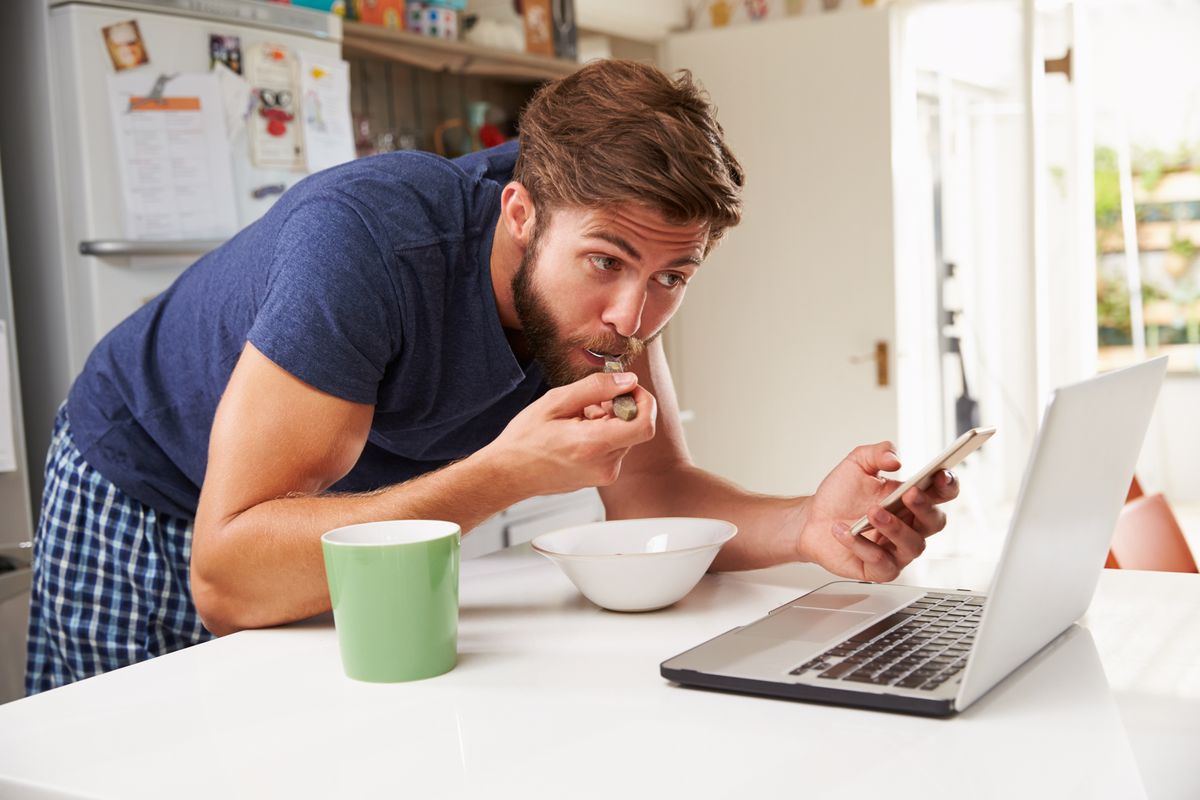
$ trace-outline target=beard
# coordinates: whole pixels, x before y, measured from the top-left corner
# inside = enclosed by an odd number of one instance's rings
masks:
[[[532,356],[541,366],[545,379],[550,386],[555,387],[573,383],[602,369],[585,363],[579,363],[577,353],[584,348],[600,353],[619,355],[624,368],[628,369],[633,361],[644,351],[645,347],[662,333],[662,327],[646,340],[633,336],[626,337],[613,333],[595,335],[590,337],[564,338],[561,334],[550,304],[535,284],[535,276],[539,239],[536,231],[511,282],[515,310],[522,326],[522,331]]]

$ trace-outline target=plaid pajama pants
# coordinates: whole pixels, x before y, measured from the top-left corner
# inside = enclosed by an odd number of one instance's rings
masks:
[[[41,512],[35,541],[25,689],[30,695],[214,638],[202,625],[191,598],[189,575],[192,522],[162,515],[123,493],[86,462],[72,440],[65,405],[59,409],[47,458]]]

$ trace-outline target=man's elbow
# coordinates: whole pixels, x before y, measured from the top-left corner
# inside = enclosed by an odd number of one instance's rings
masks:
[[[236,595],[231,582],[230,570],[220,562],[220,546],[223,535],[222,529],[209,525],[197,525],[193,535],[193,544],[189,573],[193,603],[202,623],[207,630],[217,636],[224,636],[253,626],[244,619],[246,606]]]
[[[207,630],[217,636],[222,636],[242,630],[249,626],[239,619],[238,609],[239,605],[226,590],[217,583],[204,578],[193,565],[191,572],[192,594],[193,602],[202,623]]]

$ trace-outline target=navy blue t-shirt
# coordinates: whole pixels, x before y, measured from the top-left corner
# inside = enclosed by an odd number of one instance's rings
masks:
[[[426,153],[400,152],[376,156],[323,171],[298,183],[261,219],[187,269],[169,289],[125,320],[98,344],[69,393],[67,411],[76,444],[88,462],[121,490],[161,513],[191,519],[196,512],[216,406],[246,341],[303,382],[334,396],[376,406],[368,441],[356,466],[332,491],[365,491],[407,480],[474,452],[495,438],[518,412],[547,390],[538,364],[519,364],[501,328],[490,276],[490,254],[502,186],[510,178],[517,151],[512,143],[453,162]]]

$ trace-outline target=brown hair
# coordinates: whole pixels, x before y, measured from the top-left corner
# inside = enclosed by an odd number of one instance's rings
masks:
[[[575,73],[541,87],[523,111],[520,122],[519,154],[512,178],[527,188],[539,213],[548,214],[557,206],[610,207],[636,202],[652,207],[673,224],[709,222],[709,247],[741,219],[743,170],[725,143],[723,130],[715,118],[715,107],[686,69],[671,77],[653,67],[626,59],[590,62]]]

